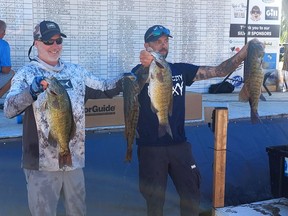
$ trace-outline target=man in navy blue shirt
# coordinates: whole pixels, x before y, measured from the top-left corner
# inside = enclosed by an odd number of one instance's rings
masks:
[[[137,131],[139,136],[135,139],[138,146],[139,176],[139,186],[142,194],[146,201],[148,216],[162,216],[168,175],[170,176],[180,197],[180,208],[181,216],[194,216],[199,215],[200,189],[200,174],[197,166],[192,154],[191,145],[186,138],[184,124],[185,126],[185,88],[190,85],[195,81],[207,79],[215,77],[224,77],[235,70],[241,63],[247,55],[247,46],[244,46],[236,55],[214,67],[206,66],[197,66],[192,64],[182,63],[169,63],[172,72],[173,90],[173,107],[172,114],[169,118],[169,122],[173,136],[171,137],[168,133],[163,136],[158,137],[158,129],[159,123],[156,115],[151,109],[151,104],[148,89],[149,83],[146,83],[138,96],[140,106],[140,110]],[[146,50],[141,51],[140,56],[140,61],[143,67],[149,67],[154,57],[147,50],[152,50],[159,53],[163,56],[167,57],[169,49],[169,38],[172,38],[169,29],[160,25],[156,25],[149,28],[146,32],[144,37]],[[131,72],[135,72],[141,65],[137,65]]]

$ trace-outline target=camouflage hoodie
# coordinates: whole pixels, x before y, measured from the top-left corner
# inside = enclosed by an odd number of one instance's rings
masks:
[[[12,85],[10,90],[6,97],[4,104],[4,113],[7,118],[11,118],[25,111],[23,122],[22,155],[22,167],[28,169],[51,171],[68,170],[66,171],[84,167],[85,159],[85,149],[84,145],[85,137],[85,98],[86,89],[90,89],[89,95],[91,95],[91,89],[103,91],[116,88],[116,82],[120,79],[118,78],[107,80],[103,80],[78,65],[64,62],[60,60],[58,65],[54,67],[49,65],[37,58],[28,64],[19,69],[12,80]],[[72,157],[72,167],[66,166],[59,170],[58,157],[58,147],[52,145],[48,142],[49,126],[47,119],[47,111],[44,106],[46,98],[45,91],[39,95],[36,101],[33,100],[29,92],[29,87],[35,76],[54,77],[60,81],[66,89],[71,101],[73,115],[76,126],[76,135],[70,140],[69,145]]]

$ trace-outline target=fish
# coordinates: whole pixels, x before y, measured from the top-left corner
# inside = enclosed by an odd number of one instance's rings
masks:
[[[58,148],[59,152],[58,158],[59,164],[60,169],[66,166],[72,166],[72,162],[71,153],[69,147],[69,143],[75,133],[75,123],[73,117],[72,108],[70,98],[67,92],[60,82],[54,77],[50,78],[46,77],[43,79],[49,84],[46,90],[47,98],[45,103],[45,107],[47,111],[47,118],[49,126],[48,141],[49,143],[56,144]]]
[[[139,111],[139,105],[138,96],[146,82],[148,78],[148,72],[149,74],[148,68],[141,66],[133,73],[128,73],[123,76],[122,83],[123,93],[124,115],[125,132],[125,136],[127,143],[127,147],[125,160],[128,162],[132,162],[132,151],[133,147],[134,139],[138,136],[136,128],[138,123]]]
[[[149,69],[149,74],[148,83],[149,81],[148,93],[150,97],[151,103],[151,107],[152,111],[156,114],[159,122],[158,131],[158,137],[163,137],[167,132],[173,139],[171,128],[169,122],[169,118],[172,114],[173,106],[173,99],[172,88],[173,90],[172,73],[170,67],[164,56],[156,52],[152,51],[151,54],[154,58],[151,63]]]
[[[134,73],[128,73],[124,75],[122,80],[123,96],[124,112],[125,132],[125,136],[127,143],[127,147],[125,160],[131,163],[132,157],[132,153],[133,145],[135,137],[139,137],[137,131],[137,127],[140,109],[139,101],[138,100],[138,96],[146,83],[149,83],[148,93],[150,97],[151,103],[151,110],[156,114],[159,121],[158,134],[159,138],[163,136],[167,133],[173,138],[168,118],[168,115],[172,115],[173,98],[172,91],[173,84],[172,81],[172,73],[169,65],[166,61],[165,58],[158,53],[151,51],[151,54],[154,58],[149,67],[145,67],[141,65]]]
[[[264,74],[262,66],[263,57],[265,53],[265,48],[263,43],[255,39],[249,42],[247,50],[247,55],[244,64],[244,84],[242,88],[239,93],[239,101],[244,102],[249,102],[250,108],[250,117],[252,124],[260,123],[261,121],[259,117],[258,110],[259,98],[261,97],[262,100],[265,100],[261,90],[262,88],[264,78]]]
[[[136,133],[136,129],[138,121],[139,113],[139,104],[138,100],[139,86],[137,83],[136,78],[132,73],[131,76],[124,76],[123,79],[123,97],[124,111],[125,133],[125,137],[127,142],[126,161],[131,162],[132,158],[132,148],[134,141],[134,140]]]

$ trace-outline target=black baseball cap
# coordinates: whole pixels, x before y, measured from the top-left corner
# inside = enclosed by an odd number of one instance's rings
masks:
[[[58,24],[52,21],[45,21],[45,20],[36,25],[33,34],[34,40],[43,40],[45,41],[51,39],[54,35],[59,34],[63,37],[66,38],[67,36],[61,32],[61,31]]]
[[[155,25],[151,27],[146,31],[146,32],[144,36],[144,39],[145,43],[156,41],[162,36],[165,35],[172,38],[172,36],[170,34],[170,30],[161,25]]]

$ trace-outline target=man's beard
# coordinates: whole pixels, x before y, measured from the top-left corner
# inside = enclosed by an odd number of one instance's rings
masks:
[[[166,58],[168,55],[168,50],[166,49],[162,49],[159,51],[160,53],[164,52],[167,53],[163,55],[161,54],[166,60]]]

